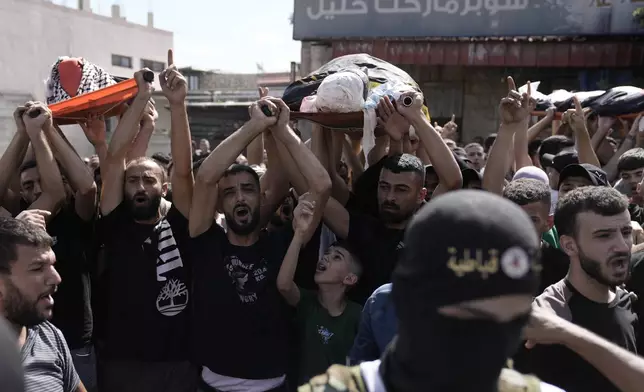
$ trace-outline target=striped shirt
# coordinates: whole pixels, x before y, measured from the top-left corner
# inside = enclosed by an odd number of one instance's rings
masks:
[[[22,350],[22,360],[25,377],[25,392],[73,392],[78,388],[80,381],[73,364],[73,360],[65,340],[61,332],[49,322],[46,321],[27,330],[27,337]]]

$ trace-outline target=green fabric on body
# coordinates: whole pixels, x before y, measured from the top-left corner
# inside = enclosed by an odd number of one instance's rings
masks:
[[[349,301],[341,315],[334,317],[319,303],[316,291],[302,290],[300,301],[297,306],[296,319],[301,354],[298,375],[299,381],[303,382],[318,374],[325,372],[332,364],[345,364],[359,326],[362,309],[358,304]]]
[[[542,235],[542,239],[546,242],[553,247],[557,249],[560,249],[559,236],[557,230],[555,226],[553,226],[550,230]]]

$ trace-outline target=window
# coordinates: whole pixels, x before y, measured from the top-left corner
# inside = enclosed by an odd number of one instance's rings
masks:
[[[151,60],[141,59],[141,68],[148,68],[153,71],[158,73],[164,71],[166,67],[165,63]]]
[[[123,56],[119,55],[114,55],[113,53],[112,58],[112,65],[127,68],[132,68],[132,57]]]
[[[189,75],[188,78],[188,89],[191,90],[199,90],[199,76],[195,75]]]

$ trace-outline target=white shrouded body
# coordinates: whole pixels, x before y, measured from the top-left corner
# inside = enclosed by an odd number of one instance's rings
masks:
[[[316,105],[319,112],[334,112],[339,113],[358,112],[362,111],[364,103],[364,82],[355,72],[338,72],[326,77],[322,82],[318,88],[316,101]]]

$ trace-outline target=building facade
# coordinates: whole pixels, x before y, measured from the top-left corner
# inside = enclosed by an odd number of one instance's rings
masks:
[[[155,28],[152,13],[148,13],[148,25],[140,25],[129,22],[121,16],[119,5],[113,6],[111,16],[97,15],[90,10],[90,0],[79,0],[78,9],[56,5],[46,0],[1,0],[0,5],[0,50],[3,54],[0,59],[0,113],[0,153],[4,151],[15,130],[12,115],[14,108],[30,99],[43,100],[45,96],[45,81],[48,77],[53,63],[61,56],[82,57],[102,67],[115,76],[128,77],[143,67],[147,67],[158,73],[166,67],[167,50],[173,47],[173,33]],[[92,149],[78,126],[67,126],[62,129],[81,155],[92,154]],[[150,150],[166,151],[167,130],[162,127],[164,114],[161,113],[159,135],[154,135]]]
[[[387,61],[408,72],[418,83],[426,96],[432,117],[440,123],[447,121],[454,113],[461,128],[461,138],[466,141],[495,132],[498,127],[497,108],[500,98],[507,93],[505,76],[513,76],[518,83],[541,81],[540,92],[548,94],[555,89],[565,89],[574,91],[604,89],[618,85],[644,85],[644,43],[644,30],[633,17],[634,10],[644,5],[644,0],[596,0],[580,1],[527,0],[510,2],[473,2],[465,0],[435,1],[420,1],[416,0],[371,2],[359,0],[338,5],[314,0],[297,0],[293,18],[294,38],[302,41],[301,71],[306,75],[332,59],[347,54],[366,53]]]
[[[188,101],[188,113],[193,139],[207,139],[213,148],[248,120],[248,107],[250,103],[258,99],[258,87],[267,87],[271,96],[281,97],[285,89],[295,78],[298,65],[294,63],[292,72],[263,73],[255,74],[233,74],[187,68],[179,69],[187,79],[189,88]]]

